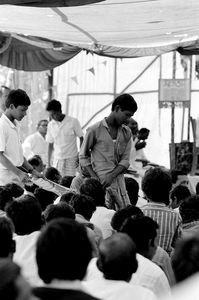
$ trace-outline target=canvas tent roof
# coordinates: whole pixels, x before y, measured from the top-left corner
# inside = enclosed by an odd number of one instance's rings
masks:
[[[21,70],[34,71],[40,71],[53,68],[63,63],[77,54],[83,49],[101,55],[113,57],[135,57],[155,55],[159,55],[173,50],[177,50],[184,54],[197,54],[199,50],[199,0],[194,0],[190,1],[184,0],[114,0],[97,1],[93,0],[46,1],[37,0],[33,1],[29,0],[11,0],[13,1],[0,0],[0,36],[0,64],[13,68]],[[11,3],[17,5],[6,5]],[[59,8],[54,6],[59,4]]]

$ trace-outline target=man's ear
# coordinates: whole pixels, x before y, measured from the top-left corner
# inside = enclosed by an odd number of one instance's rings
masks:
[[[116,105],[114,110],[116,111],[114,112],[119,112],[117,111],[121,110],[121,107],[118,105]]]

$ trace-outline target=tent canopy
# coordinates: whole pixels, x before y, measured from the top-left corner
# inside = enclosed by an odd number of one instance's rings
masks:
[[[0,0],[0,45],[0,64],[16,69],[30,71],[40,71],[53,68],[67,61],[82,50],[84,50],[101,55],[112,57],[135,57],[159,55],[170,51],[177,50],[186,55],[195,54],[199,53],[199,0],[194,0],[190,1],[184,0],[115,0],[96,1],[92,0],[47,1],[15,0],[10,1]],[[11,3],[17,5],[6,5]],[[55,4],[60,7],[54,7]]]

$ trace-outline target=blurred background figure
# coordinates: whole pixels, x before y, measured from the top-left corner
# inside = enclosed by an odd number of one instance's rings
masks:
[[[3,84],[0,88],[0,117],[3,111],[4,112],[6,107],[5,106],[5,101],[11,89],[4,85]]]

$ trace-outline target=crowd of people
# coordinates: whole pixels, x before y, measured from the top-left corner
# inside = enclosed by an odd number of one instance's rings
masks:
[[[199,183],[194,194],[186,183],[178,182],[179,171],[167,169],[150,163],[142,152],[150,131],[146,128],[138,129],[138,124],[132,117],[137,110],[137,103],[131,95],[127,94],[120,95],[113,101],[110,114],[101,121],[89,127],[84,137],[79,120],[63,114],[60,102],[54,99],[48,102],[46,110],[49,114],[49,120],[45,119],[39,121],[36,133],[29,136],[21,144],[19,127],[19,123],[26,114],[31,102],[25,90],[12,90],[3,98],[2,113],[0,120],[0,300],[58,300],[75,299],[130,300],[135,299],[148,300],[197,299],[199,292],[197,287],[199,266]],[[51,182],[58,188],[51,189]],[[79,152],[76,138],[79,138]]]

